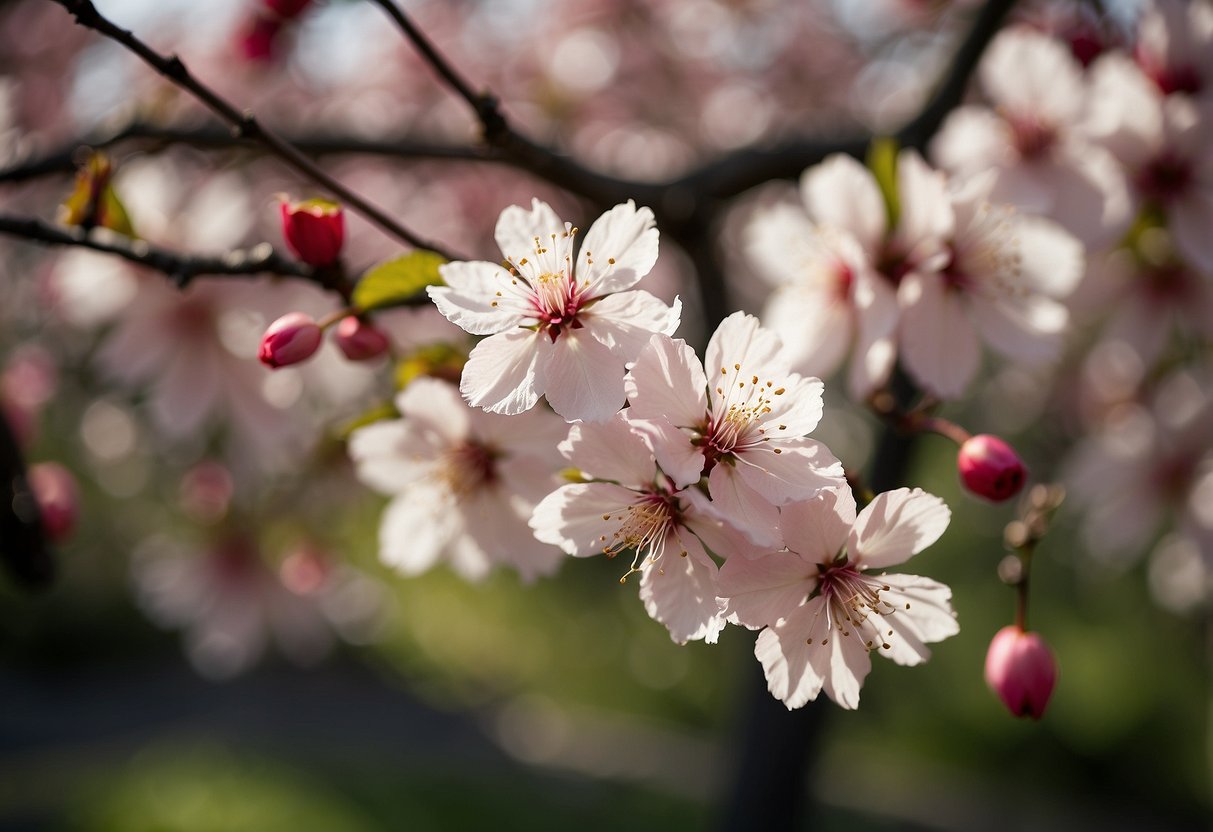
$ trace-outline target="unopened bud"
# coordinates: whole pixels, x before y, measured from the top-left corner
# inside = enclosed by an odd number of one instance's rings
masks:
[[[324,200],[315,199],[297,203],[282,201],[280,206],[284,240],[297,258],[312,266],[323,267],[333,264],[339,256],[343,245],[345,233],[344,215],[341,205]]]
[[[1020,458],[1006,442],[994,435],[982,434],[971,437],[961,445],[958,456],[958,469],[963,484],[970,492],[996,502],[1008,499],[1020,491],[1026,479],[1026,469]]]
[[[79,512],[79,491],[74,477],[66,468],[56,462],[44,462],[32,466],[28,472],[28,482],[38,504],[45,534],[53,542],[61,542],[69,537],[75,528]]]
[[[1027,632],[1017,626],[1011,625],[1000,630],[991,641],[986,657],[985,668],[985,681],[1015,716],[1041,719],[1056,683],[1057,669],[1053,655],[1040,634]]]
[[[345,356],[352,361],[361,361],[373,359],[385,353],[390,345],[389,339],[380,329],[356,316],[351,315],[344,318],[336,325],[333,337],[337,345]]]
[[[310,5],[311,0],[263,0],[263,3],[266,8],[284,19],[288,19],[296,17]]]
[[[261,362],[274,369],[302,362],[314,354],[321,344],[322,338],[322,330],[314,320],[302,312],[291,312],[274,321],[265,332],[261,342],[258,355]]]
[[[272,59],[276,51],[276,44],[282,28],[282,20],[276,17],[262,14],[257,14],[245,23],[239,33],[236,44],[243,58],[253,62],[265,62]]]

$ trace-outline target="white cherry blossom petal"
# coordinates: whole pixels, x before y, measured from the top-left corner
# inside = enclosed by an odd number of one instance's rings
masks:
[[[918,489],[902,488],[880,494],[861,511],[848,538],[847,544],[851,559],[861,565],[857,568],[882,569],[902,563],[936,541],[946,530],[952,513],[940,498]]]
[[[648,419],[664,419],[676,426],[692,426],[701,421],[708,409],[707,380],[694,350],[680,339],[672,339],[664,335],[652,335],[648,344],[639,354],[625,381],[630,409],[636,417]]]
[[[379,550],[381,561],[406,575],[420,574],[435,566],[444,549],[463,531],[462,514],[454,509],[449,492],[425,481],[420,481],[401,493],[389,503],[382,516],[379,534]]]
[[[831,563],[846,543],[851,528],[856,518],[856,503],[848,485],[841,485],[823,490],[810,500],[792,503],[781,507],[780,524],[785,546],[805,559],[814,563]]]
[[[498,333],[519,325],[531,317],[532,313],[525,288],[501,266],[486,262],[451,262],[438,267],[447,286],[427,286],[428,294],[444,317],[470,334],[483,335]]]
[[[675,530],[666,544],[664,553],[658,562],[642,569],[640,596],[650,617],[666,626],[673,641],[680,644],[701,639],[710,644],[715,642],[726,623],[718,605],[717,567],[693,535]]]
[[[912,274],[904,279],[899,289],[899,299],[902,304],[900,331],[902,354],[907,368],[921,384],[943,398],[958,398],[978,370],[981,354],[978,339],[962,305],[959,294],[948,290],[940,276]]]
[[[534,509],[530,522],[536,538],[540,541],[558,546],[569,555],[587,557],[602,554],[611,544],[620,524],[609,517],[624,511],[639,500],[637,493],[627,488],[611,483],[578,483],[563,486],[547,496]]]
[[[671,335],[679,326],[682,308],[681,300],[677,297],[670,306],[644,290],[632,290],[606,296],[586,307],[583,322],[587,330],[597,340],[609,348],[620,362],[632,361],[645,347],[654,333]]]
[[[714,507],[720,514],[749,537],[752,542],[760,546],[777,546],[781,538],[778,527],[779,515],[777,507],[748,485],[734,467],[727,464],[717,464],[709,476],[709,489]]]
[[[648,207],[637,208],[631,199],[599,217],[590,228],[582,244],[578,267],[579,278],[589,282],[590,292],[595,296],[629,289],[650,272],[658,257],[658,232],[654,225],[654,215]]]
[[[731,558],[721,567],[718,579],[720,597],[726,602],[722,613],[731,621],[753,629],[776,623],[804,603],[817,585],[818,564],[800,557],[794,552],[773,552],[756,558]]]
[[[777,505],[810,498],[824,488],[836,487],[843,478],[843,467],[824,444],[804,437],[781,441],[778,446],[760,445],[738,458],[736,472],[745,483],[765,500]]]
[[[871,172],[859,162],[843,154],[828,156],[821,164],[809,168],[801,178],[801,194],[810,217],[817,223],[838,227],[850,233],[866,251],[873,252],[880,248],[886,229],[886,212],[883,197]]]
[[[537,237],[544,241],[549,240],[552,233],[559,233],[565,229],[565,223],[559,218],[548,204],[536,198],[532,200],[532,209],[528,211],[520,206],[512,205],[502,211],[495,229],[495,241],[507,260],[517,265],[521,259],[534,258],[535,239]]]
[[[785,704],[789,710],[801,707],[817,698],[825,682],[824,670],[828,664],[818,656],[829,647],[829,630],[824,612],[825,602],[820,596],[797,608],[785,619],[763,630],[756,639],[754,653],[763,668],[770,693]]]
[[[494,413],[514,415],[527,411],[536,404],[545,382],[538,360],[537,341],[547,336],[525,329],[517,329],[492,335],[473,348],[463,370],[460,389],[468,403]]]
[[[653,452],[643,435],[635,430],[631,421],[624,413],[618,413],[608,421],[601,423],[577,423],[570,427],[568,438],[560,444],[560,451],[570,463],[589,477],[611,481],[630,486],[652,483],[657,476]]]
[[[583,330],[567,330],[553,344],[541,335],[537,345],[537,359],[538,373],[543,379],[543,389],[549,404],[560,415],[569,421],[579,419],[596,422],[607,421],[625,405],[622,362],[603,344]]]

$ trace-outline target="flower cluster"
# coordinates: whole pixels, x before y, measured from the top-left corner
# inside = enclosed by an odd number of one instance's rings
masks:
[[[640,596],[650,617],[665,625],[674,641],[716,641],[727,623],[768,627],[755,648],[773,693],[792,709],[825,692],[843,707],[856,707],[869,651],[883,651],[900,664],[917,664],[930,655],[922,645],[956,633],[947,587],[913,576],[872,576],[863,570],[899,564],[938,538],[950,517],[940,499],[904,490],[878,496],[859,516],[838,459],[811,435],[823,415],[823,383],[793,371],[793,357],[757,318],[738,312],[725,319],[711,337],[702,362],[691,347],[673,336],[681,309],[634,287],[656,263],[658,236],[651,212],[627,202],[601,216],[577,251],[574,228],[537,199],[529,211],[514,206],[503,211],[495,234],[507,263],[453,262],[440,267],[444,284],[428,289],[441,314],[473,335],[488,336],[471,351],[459,385],[466,405],[447,382],[423,377],[410,383],[396,400],[400,418],[360,427],[350,439],[350,452],[364,483],[393,496],[380,529],[380,557],[405,573],[421,572],[443,558],[467,578],[479,578],[496,564],[511,565],[527,580],[554,570],[563,554],[631,558],[622,580],[638,572]],[[571,468],[571,480],[560,484],[553,448]],[[537,404],[541,397],[569,426]]]

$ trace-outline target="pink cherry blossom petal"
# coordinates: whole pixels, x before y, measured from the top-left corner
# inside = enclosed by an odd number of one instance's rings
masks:
[[[852,560],[861,564],[860,568],[880,569],[900,564],[936,541],[946,529],[950,521],[951,513],[942,500],[919,489],[903,488],[880,494],[859,514],[846,544]]]

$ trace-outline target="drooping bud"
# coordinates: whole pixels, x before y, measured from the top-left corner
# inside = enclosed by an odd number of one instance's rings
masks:
[[[1022,461],[1011,446],[998,437],[986,433],[970,437],[961,445],[958,455],[958,469],[963,484],[970,492],[996,502],[1008,499],[1020,491],[1026,479],[1026,469]]]
[[[985,663],[985,681],[1015,716],[1040,719],[1046,708],[1056,682],[1057,668],[1052,652],[1039,634],[1025,631],[1013,624],[1000,630],[991,641]]]
[[[373,359],[385,353],[390,345],[389,339],[380,329],[356,316],[350,315],[340,320],[336,326],[333,338],[344,355],[351,361],[361,361]]]
[[[44,462],[33,465],[28,472],[28,482],[38,504],[41,515],[43,529],[48,539],[55,543],[65,541],[74,530],[79,513],[79,490],[74,477],[66,468],[56,462]]]
[[[316,267],[324,267],[333,264],[340,254],[344,242],[345,228],[343,208],[339,205],[320,198],[297,203],[282,201],[280,205],[283,233],[287,246],[303,262]]]
[[[291,312],[279,318],[270,325],[263,336],[260,346],[258,356],[261,362],[274,369],[302,362],[314,354],[321,344],[322,338],[322,331],[319,325],[309,316],[301,312]]]

